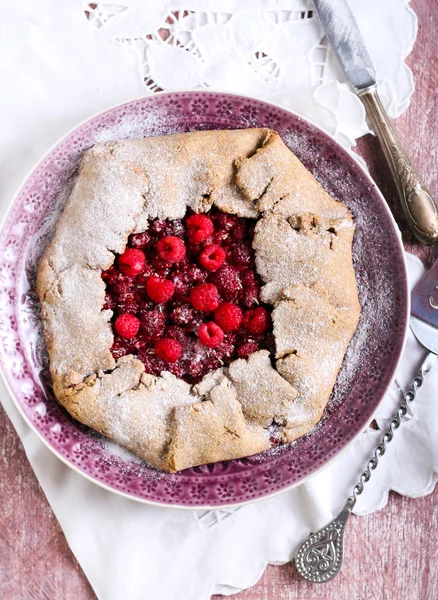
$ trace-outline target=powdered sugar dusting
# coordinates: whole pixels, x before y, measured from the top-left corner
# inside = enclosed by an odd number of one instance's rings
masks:
[[[140,137],[152,137],[171,134],[181,131],[177,121],[172,121],[167,112],[156,108],[152,108],[143,112],[132,113],[119,115],[115,122],[98,132],[95,137],[95,144],[101,144],[118,140],[133,139],[137,139]]]

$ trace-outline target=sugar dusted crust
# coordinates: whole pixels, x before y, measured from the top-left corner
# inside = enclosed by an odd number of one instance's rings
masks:
[[[331,198],[273,131],[264,128],[232,131],[207,131],[109,143],[89,149],[83,157],[77,181],[59,219],[54,237],[39,263],[37,285],[55,395],[73,417],[128,448],[155,467],[171,472],[202,464],[247,456],[270,448],[268,428],[275,421],[283,442],[290,442],[307,433],[320,419],[331,393],[344,356],[359,319],[360,310],[351,253],[354,224],[347,207]],[[264,349],[208,375],[195,387],[165,372],[158,378],[144,373],[143,364],[132,354],[115,361],[110,351],[112,343],[111,311],[102,310],[105,288],[100,273],[112,265],[115,253],[123,253],[130,233],[147,229],[149,220],[157,218],[182,219],[188,206],[197,212],[206,212],[213,206],[240,216],[258,219],[253,244],[258,272],[264,281],[262,300],[272,304],[276,355],[273,363]]]

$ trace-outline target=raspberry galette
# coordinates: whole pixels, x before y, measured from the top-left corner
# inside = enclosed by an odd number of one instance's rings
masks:
[[[330,396],[345,353],[358,322],[360,310],[351,253],[354,224],[347,207],[331,198],[275,133],[265,128],[230,131],[206,131],[108,143],[86,151],[74,187],[57,224],[55,234],[40,262],[37,285],[55,395],[73,417],[123,445],[160,470],[175,471],[206,463],[248,456],[303,436],[318,422]]]

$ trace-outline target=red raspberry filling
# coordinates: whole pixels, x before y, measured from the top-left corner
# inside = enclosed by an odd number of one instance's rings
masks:
[[[226,264],[218,270],[211,278],[213,282],[217,287],[219,292],[224,299],[232,301],[237,299],[243,287],[239,272],[233,264]]]
[[[122,274],[128,276],[133,277],[137,275],[142,272],[145,267],[146,263],[145,255],[140,249],[127,248],[123,254],[119,256],[118,262],[119,268]]]
[[[134,315],[130,314],[122,314],[116,319],[114,327],[119,336],[126,339],[130,339],[135,337],[139,330],[140,322]]]
[[[130,244],[132,248],[138,249],[145,250],[151,242],[152,238],[149,232],[146,231],[141,233],[131,235],[130,240]]]
[[[186,219],[187,228],[189,241],[195,244],[199,244],[205,241],[213,234],[214,230],[214,226],[211,218],[203,214],[194,214]]]
[[[180,261],[185,257],[186,253],[186,249],[184,243],[180,238],[173,236],[166,236],[158,241],[156,248],[158,254],[161,259],[169,263],[176,263]]]
[[[162,277],[152,276],[147,280],[146,286],[146,290],[147,294],[151,300],[158,303],[162,303],[166,302],[171,299],[174,293],[175,286],[174,286],[173,282]]]
[[[259,350],[260,348],[259,344],[255,341],[254,340],[250,340],[240,345],[237,351],[237,353],[239,358],[243,358],[244,359],[248,358],[249,355]]]
[[[228,302],[224,302],[215,310],[214,315],[215,322],[221,327],[223,331],[228,332],[236,330],[239,328],[242,322],[242,311],[240,307],[232,303]]]
[[[189,214],[182,220],[153,220],[147,231],[131,235],[125,252],[116,258],[115,264],[101,275],[107,287],[103,309],[113,311],[114,342],[111,351],[116,360],[128,354],[134,354],[143,362],[146,372],[157,376],[165,370],[192,384],[199,382],[204,375],[239,358],[245,358],[262,348],[274,352],[270,307],[260,303],[260,289],[263,284],[256,271],[252,240],[255,221],[224,213],[213,208],[208,214]]]
[[[201,325],[198,332],[198,336],[201,343],[205,346],[209,348],[214,348],[220,345],[224,338],[224,332],[218,325],[213,322],[208,322]]]
[[[206,313],[214,311],[219,306],[219,296],[218,291],[215,285],[206,283],[196,286],[192,291],[190,295],[190,301],[193,307],[198,310]]]
[[[152,341],[156,341],[162,337],[166,323],[166,319],[163,313],[156,309],[149,310],[145,309],[140,312],[139,318],[141,331],[143,335]]]
[[[209,244],[201,252],[199,261],[202,267],[203,267],[208,271],[216,271],[224,264],[226,256],[226,252],[223,248],[216,244]]]
[[[159,358],[167,363],[173,363],[177,361],[180,357],[182,353],[182,348],[181,344],[177,341],[169,338],[163,338],[155,344],[155,352],[158,357]]]
[[[243,318],[243,326],[251,333],[255,335],[259,335],[263,334],[267,332],[270,326],[270,316],[268,312],[264,307],[258,307],[253,309],[247,310]]]

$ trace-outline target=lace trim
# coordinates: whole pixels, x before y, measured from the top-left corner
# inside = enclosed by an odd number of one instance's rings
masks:
[[[200,27],[213,24],[226,25],[232,17],[232,13],[218,12],[207,12],[189,10],[171,11],[164,18],[160,26],[154,31],[139,37],[114,37],[117,42],[131,46],[139,58],[141,72],[145,85],[150,92],[164,91],[154,80],[149,63],[146,59],[146,52],[149,47],[171,46],[176,47],[187,52],[205,64],[201,51],[193,38],[193,32]],[[130,8],[121,4],[91,3],[85,3],[84,8],[84,13],[91,26],[100,29],[110,20]],[[280,72],[280,67],[276,61],[263,51],[257,49],[247,61],[247,65],[255,75],[267,82],[273,82],[279,78]],[[329,47],[326,37],[315,47],[311,56],[311,85],[318,85],[323,82],[325,67],[328,59]],[[313,10],[278,10],[276,11],[267,11],[266,15],[274,25],[279,26],[287,22],[307,20],[315,18]],[[199,87],[209,87],[207,82],[200,82]]]

